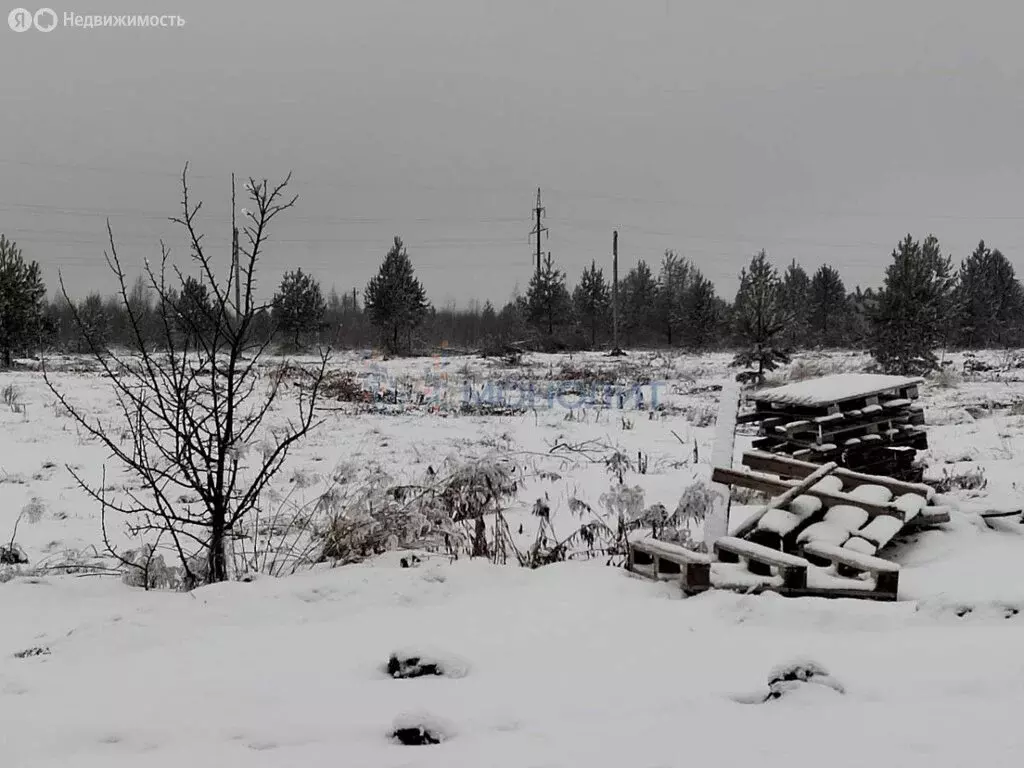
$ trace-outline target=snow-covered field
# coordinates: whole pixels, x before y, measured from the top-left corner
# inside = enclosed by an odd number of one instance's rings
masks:
[[[6,541],[26,504],[36,512],[18,525],[17,540],[31,558],[21,575],[0,584],[0,767],[12,766],[489,766],[734,766],[1011,766],[1019,763],[1024,741],[1019,721],[1024,699],[1024,529],[1015,518],[990,524],[966,514],[899,547],[902,602],[889,604],[712,593],[684,601],[671,585],[646,583],[595,560],[558,563],[536,570],[427,556],[414,568],[399,567],[399,552],[340,569],[325,565],[283,578],[262,577],[183,593],[136,590],[107,575],[61,575],[58,566],[89,561],[102,546],[98,507],[73,485],[66,463],[99,483],[107,456],[57,406],[38,373],[26,371],[0,376],[19,391],[19,407],[0,406],[0,540]],[[602,461],[614,449],[637,459],[624,480],[643,489],[645,502],[674,507],[683,488],[708,473],[717,391],[732,374],[726,356],[630,355],[631,375],[649,375],[641,411],[632,392],[622,408],[578,407],[578,396],[547,397],[572,370],[618,365],[601,356],[529,356],[516,369],[472,357],[378,362],[350,353],[332,365],[424,393],[424,404],[365,407],[334,402],[321,427],[294,453],[278,484],[278,496],[314,500],[338,468],[377,466],[396,484],[418,480],[450,459],[511,455],[521,467],[522,483],[507,519],[523,547],[533,540],[539,519],[530,512],[538,498],[547,500],[553,528],[564,537],[581,524],[574,499],[598,509],[613,480]],[[930,438],[929,475],[984,470],[987,495],[1001,503],[1024,500],[1024,372],[971,374],[948,389],[931,384],[923,390]],[[823,666],[845,691],[810,683],[762,704],[772,668],[802,658]],[[456,406],[468,390],[489,401],[523,377],[535,386],[532,406],[514,415],[461,415]],[[453,676],[394,681],[381,670],[390,653],[402,649],[433,655],[459,671]],[[110,389],[97,374],[57,374],[58,385],[92,413],[113,415]],[[423,724],[445,738],[439,746],[401,746],[388,737],[398,726]],[[822,373],[860,369],[862,357],[838,354],[813,358]],[[113,493],[130,479],[108,462],[106,479]],[[750,435],[739,435],[737,453],[749,446]]]

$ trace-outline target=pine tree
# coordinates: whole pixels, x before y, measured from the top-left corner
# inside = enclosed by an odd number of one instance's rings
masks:
[[[853,292],[847,293],[846,302],[849,309],[848,324],[848,342],[861,348],[870,344],[871,328],[871,318],[876,310],[877,304],[877,294],[874,289],[870,288],[862,290],[858,285]]]
[[[480,325],[482,334],[485,338],[489,338],[495,335],[498,329],[498,317],[496,309],[490,300],[487,300],[481,312]]]
[[[45,288],[38,263],[34,261],[26,263],[20,250],[15,243],[0,235],[0,351],[3,367],[11,367],[15,352],[31,350],[40,344],[44,329],[45,301]]]
[[[684,313],[683,340],[686,345],[695,350],[703,350],[713,345],[718,335],[718,326],[723,317],[722,303],[716,293],[714,284],[698,270],[694,270],[684,300]]]
[[[809,296],[811,281],[803,267],[793,260],[787,268],[782,281],[782,301],[789,319],[782,335],[782,341],[789,349],[807,345],[810,325]]]
[[[180,334],[186,339],[187,344],[204,341],[217,322],[213,302],[206,283],[189,275],[184,281],[179,294],[168,292],[166,300],[174,303],[174,310],[165,315],[174,317]]]
[[[686,297],[690,284],[692,268],[689,262],[680,258],[673,250],[666,250],[663,259],[657,283],[657,298],[656,305],[657,321],[664,334],[666,343],[670,346],[679,341],[680,333],[686,322]]]
[[[536,329],[550,337],[553,336],[555,327],[567,323],[572,307],[572,302],[565,283],[565,274],[554,267],[550,252],[543,262],[540,270],[534,273],[527,290],[526,300],[527,304],[527,314],[529,321]]]
[[[421,283],[415,276],[411,260],[400,238],[396,236],[392,247],[386,256],[377,275],[370,280],[365,291],[364,304],[371,321],[384,335],[386,344],[393,353],[401,349],[401,337],[404,333],[408,339],[407,347],[411,347],[411,332],[426,319],[430,306]]]
[[[278,328],[291,336],[292,345],[298,349],[301,335],[316,332],[320,328],[326,310],[326,306],[319,283],[310,275],[304,272],[300,268],[284,275],[280,286],[272,301],[272,316]]]
[[[939,368],[934,349],[946,341],[950,324],[950,312],[953,307],[954,283],[950,258],[942,256],[936,238],[930,236],[922,242],[916,241],[908,234],[892,253],[893,262],[887,267],[884,286],[878,295],[876,305],[871,317],[870,350],[885,372],[907,375],[920,374]]]
[[[658,285],[648,264],[642,258],[629,272],[623,280],[620,287],[620,321],[627,343],[632,344],[646,339],[655,328]]]
[[[499,337],[505,341],[520,341],[528,334],[529,311],[526,299],[518,293],[518,286],[510,301],[506,303],[498,315]]]
[[[591,348],[596,347],[598,329],[603,330],[609,322],[610,306],[610,289],[604,278],[602,269],[596,267],[596,259],[589,268],[583,271],[580,280],[573,293],[573,303],[576,315],[580,323],[589,331]]]
[[[777,271],[768,260],[767,253],[763,250],[752,258],[750,265],[741,271],[739,288],[733,308],[733,318],[738,339],[746,348],[735,356],[733,365],[757,368],[740,374],[740,378],[755,379],[758,384],[763,383],[765,372],[776,369],[780,363],[787,363],[791,357],[782,344],[781,336],[791,320],[782,283]]]
[[[77,347],[79,352],[87,352],[104,349],[109,342],[111,330],[111,318],[102,296],[98,293],[91,293],[80,304],[77,310],[78,314],[76,326],[78,333]]]
[[[1021,327],[1024,316],[1024,292],[1012,265],[1000,251],[988,249],[983,240],[971,255],[962,263],[959,271],[956,304],[959,315],[959,341],[968,348],[1001,347],[1018,342],[1021,337]]]
[[[847,299],[847,293],[840,274],[831,265],[822,265],[815,273],[811,281],[808,296],[809,323],[810,337],[815,344],[831,347],[839,346],[845,342],[849,324],[850,310]]]

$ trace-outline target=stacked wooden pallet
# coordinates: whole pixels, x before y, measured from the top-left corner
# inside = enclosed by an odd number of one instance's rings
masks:
[[[894,600],[898,597],[899,565],[884,558],[884,550],[905,531],[950,521],[949,509],[935,504],[935,493],[929,486],[851,471],[831,462],[822,466],[756,450],[743,455],[743,463],[748,469],[715,468],[712,480],[726,486],[737,486],[768,493],[772,499],[731,531],[731,535],[717,539],[712,555],[689,552],[662,542],[631,541],[629,567],[636,573],[655,579],[678,578],[683,591],[691,594],[714,587],[747,591],[774,591],[790,596],[858,597],[879,600]]]
[[[917,451],[928,448],[923,405],[919,401],[920,378],[864,374],[839,374],[760,391],[753,396],[753,411],[738,416],[737,423],[759,423],[759,433],[753,444],[754,448],[816,463],[836,462],[840,466],[866,473],[913,481],[920,480],[920,470],[913,466]]]

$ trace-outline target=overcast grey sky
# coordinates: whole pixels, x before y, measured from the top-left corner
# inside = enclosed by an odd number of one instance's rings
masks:
[[[572,281],[592,258],[610,266],[611,229],[618,227],[624,269],[641,257],[655,263],[667,247],[691,257],[730,299],[737,271],[762,246],[780,267],[795,258],[810,270],[832,262],[851,286],[877,284],[894,244],[906,233],[935,233],[958,262],[980,238],[1003,250],[1024,273],[1024,201],[1022,197],[1024,98],[1023,4],[1017,0],[690,0],[293,0],[287,3],[177,0],[82,0],[72,6],[52,5],[57,14],[176,13],[188,21],[181,29],[55,29],[52,33],[0,31],[0,228],[55,279],[58,267],[75,293],[112,288],[102,260],[105,215],[111,217],[127,263],[156,255],[158,238],[182,243],[166,217],[176,212],[180,167],[190,160],[196,194],[206,201],[208,233],[229,259],[229,173],[276,177],[292,169],[299,206],[274,231],[261,282],[271,289],[285,269],[301,265],[341,291],[365,285],[395,234],[401,234],[435,305],[480,298],[503,302],[529,279],[532,259],[528,235],[536,187],[543,187],[551,236],[544,244]]]

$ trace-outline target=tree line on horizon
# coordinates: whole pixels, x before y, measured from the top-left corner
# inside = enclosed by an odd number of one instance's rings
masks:
[[[937,367],[936,348],[1006,348],[1024,345],[1024,289],[1007,257],[983,242],[956,267],[932,234],[918,241],[908,234],[893,250],[880,287],[848,289],[837,269],[825,264],[811,274],[794,260],[780,270],[762,249],[740,272],[738,290],[732,301],[724,300],[694,262],[668,249],[656,265],[641,259],[625,273],[618,285],[618,344],[625,348],[666,347],[692,351],[737,350],[735,363],[747,369],[747,377],[759,380],[801,348],[869,349],[884,370],[917,374]],[[472,301],[467,308],[435,307],[430,303],[402,239],[396,236],[377,273],[362,290],[323,292],[317,280],[300,268],[285,274],[271,301],[257,313],[252,333],[293,351],[320,344],[339,349],[380,346],[395,355],[448,349],[496,353],[510,349],[557,350],[609,349],[614,345],[612,286],[604,270],[593,260],[573,287],[549,254],[532,276],[525,293],[514,295],[503,307]],[[180,317],[182,332],[201,333],[210,300],[204,280],[189,277],[163,300],[174,302],[174,313],[160,312],[141,276],[125,301],[93,292],[77,302],[61,294],[49,300],[37,261],[26,261],[17,245],[0,234],[0,361],[8,368],[16,356],[45,349],[87,353],[97,342],[114,347],[131,347],[130,308],[144,325],[168,316]]]

